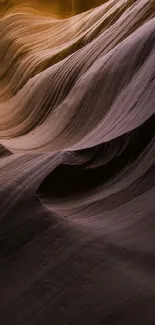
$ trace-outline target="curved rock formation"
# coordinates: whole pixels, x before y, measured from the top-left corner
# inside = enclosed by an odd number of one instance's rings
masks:
[[[67,325],[71,324],[80,325],[125,325],[150,325],[155,323],[155,286],[154,282],[155,268],[155,151],[155,0],[62,1],[0,0],[0,278],[1,302],[0,325],[35,325],[44,324]]]

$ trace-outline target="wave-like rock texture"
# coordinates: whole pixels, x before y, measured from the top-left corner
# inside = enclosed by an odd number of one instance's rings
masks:
[[[104,325],[155,325],[155,320],[155,0],[118,0],[64,1],[0,0],[0,293],[0,325]]]

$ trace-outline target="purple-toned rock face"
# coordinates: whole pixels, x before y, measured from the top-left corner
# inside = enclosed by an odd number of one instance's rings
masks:
[[[155,320],[155,70],[155,0],[64,1],[0,0],[0,307],[0,325],[155,325]]]

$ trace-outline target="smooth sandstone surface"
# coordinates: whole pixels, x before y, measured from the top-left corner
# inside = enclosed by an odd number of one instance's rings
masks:
[[[154,0],[63,1],[1,0],[0,5],[0,307],[0,325],[155,325],[155,320],[155,4]]]

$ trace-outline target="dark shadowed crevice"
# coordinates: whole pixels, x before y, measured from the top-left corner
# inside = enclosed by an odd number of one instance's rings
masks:
[[[111,141],[107,144],[103,144],[89,150],[84,150],[72,153],[74,158],[74,165],[70,161],[68,165],[67,160],[59,166],[50,174],[46,177],[38,189],[38,193],[40,197],[51,198],[58,198],[75,196],[79,193],[85,192],[98,186],[108,181],[114,177],[127,166],[132,165],[137,158],[138,158],[154,137],[155,133],[154,127],[155,123],[155,115],[154,115],[142,125],[133,131],[116,139]],[[85,162],[80,165],[79,160],[84,160]],[[115,150],[115,156],[112,155],[112,149]],[[108,155],[113,158],[108,160]],[[105,162],[105,156],[107,162]],[[77,164],[75,163],[77,158]]]

